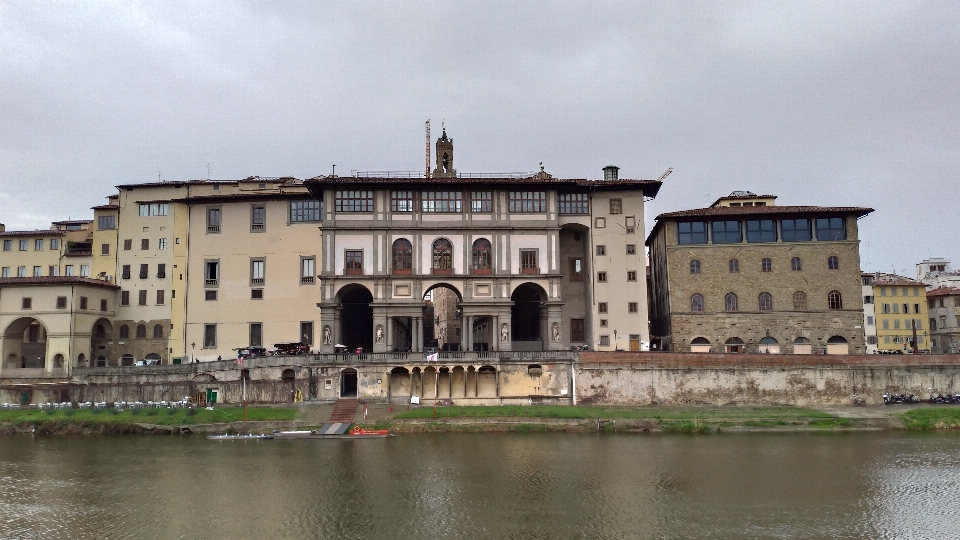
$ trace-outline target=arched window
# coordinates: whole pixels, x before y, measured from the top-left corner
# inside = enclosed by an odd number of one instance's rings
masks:
[[[791,269],[794,271],[800,271],[802,270],[802,266],[801,259],[798,257],[793,257],[791,260]]]
[[[412,271],[412,245],[408,239],[400,238],[395,241],[392,246],[392,270],[393,274],[409,275]]]
[[[129,338],[129,327],[125,324],[120,326],[119,331],[119,337],[122,339]]]
[[[794,310],[802,311],[807,309],[807,301],[806,294],[801,291],[796,291],[793,296],[793,300]]]
[[[828,269],[832,270],[836,270],[839,269],[839,260],[837,256],[830,256],[828,259]]]
[[[432,269],[434,274],[452,274],[452,246],[451,241],[441,238],[434,241],[432,248],[433,261],[433,265]]]
[[[759,308],[760,311],[773,311],[772,299],[772,295],[767,292],[761,292],[758,298]]]
[[[704,299],[702,294],[696,293],[691,296],[691,312],[704,312]]]
[[[489,240],[480,238],[474,242],[472,248],[472,273],[477,274],[487,274],[491,273],[492,263],[492,247]]]
[[[738,259],[729,259],[729,272],[734,273],[738,273],[739,271],[739,263]]]
[[[136,337],[139,338],[146,338],[146,326],[143,324],[139,324],[136,328]]]
[[[690,265],[690,273],[693,274],[697,274],[701,273],[701,262],[698,260],[691,260]]]
[[[725,311],[738,311],[738,298],[736,294],[732,293],[728,293],[725,297]]]
[[[95,329],[95,337],[98,338],[105,338],[106,336],[106,330],[102,324],[98,324]]]
[[[842,309],[842,297],[840,291],[832,290],[828,295],[828,308],[832,310],[837,310]]]
[[[772,270],[772,262],[770,258],[763,258],[761,262],[762,271],[765,272],[771,272]]]
[[[153,337],[156,338],[164,338],[163,325],[160,324],[156,324],[153,329]]]

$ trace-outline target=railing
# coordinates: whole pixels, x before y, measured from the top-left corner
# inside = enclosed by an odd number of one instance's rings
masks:
[[[220,226],[218,225],[208,225],[207,228],[207,233],[220,233]]]
[[[264,285],[265,281],[265,278],[251,278],[251,285]]]
[[[259,223],[253,223],[255,224],[251,224],[251,231],[256,232],[261,232],[265,230],[265,224]]]
[[[206,279],[204,283],[206,287],[207,286],[218,286],[218,280],[216,279]]]
[[[315,280],[313,276],[305,276],[301,277],[300,282],[302,284],[311,284],[315,282]]]
[[[422,171],[363,171],[351,170],[352,177],[365,178],[426,178],[426,174]],[[484,173],[457,173],[458,178],[474,179],[497,178],[523,179],[533,177],[538,173],[532,172],[498,172]]]

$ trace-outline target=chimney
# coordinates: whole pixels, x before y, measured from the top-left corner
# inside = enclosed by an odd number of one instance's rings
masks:
[[[614,181],[618,180],[618,172],[619,168],[613,165],[609,165],[603,168],[604,176],[604,181]]]
[[[5,225],[2,223],[0,223],[0,233],[5,232]]]

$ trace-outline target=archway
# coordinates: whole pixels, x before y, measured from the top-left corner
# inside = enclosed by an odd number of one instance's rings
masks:
[[[737,337],[733,337],[726,340],[725,345],[725,353],[744,353],[744,344],[743,340]]]
[[[760,339],[759,344],[759,352],[766,354],[779,354],[780,350],[780,346],[777,340],[770,336],[766,336]]]
[[[849,354],[849,344],[846,338],[834,335],[827,340],[826,352],[827,354],[840,355],[845,355]]]
[[[446,283],[441,283],[432,286],[424,292],[424,327],[423,342],[426,347],[435,347],[439,350],[446,351],[462,351],[462,312],[460,306],[462,296],[456,288]]]
[[[707,338],[701,337],[697,337],[692,340],[690,348],[691,352],[696,353],[707,353],[711,352],[711,346],[710,342]]]
[[[292,402],[294,400],[296,388],[296,374],[294,370],[289,368],[282,371],[281,376],[281,386],[283,390],[285,400]]]
[[[356,398],[358,395],[358,374],[356,369],[350,368],[344,368],[340,374],[340,398]]]
[[[411,374],[406,368],[400,367],[395,367],[390,371],[389,386],[389,390],[391,401],[403,402],[408,401],[412,393]]]
[[[4,331],[2,358],[6,358],[5,368],[10,369],[22,368],[29,369],[45,369],[47,350],[47,329],[39,320],[31,317],[21,317],[11,322]]]
[[[812,343],[808,338],[804,337],[797,337],[793,343],[793,350],[794,354],[812,354]]]
[[[353,284],[346,287],[339,292],[339,303],[341,307],[340,320],[340,342],[352,350],[362,348],[367,351],[373,351],[373,313],[371,305],[373,298],[371,293],[365,286]]]
[[[92,325],[90,349],[93,352],[91,358],[96,358],[96,367],[105,367],[108,363],[113,366],[117,365],[116,358],[109,362],[107,359],[110,346],[113,341],[113,327],[111,322],[105,318],[100,318]],[[85,367],[85,360],[78,365]],[[103,364],[99,361],[103,358]]]
[[[524,283],[516,288],[510,297],[513,302],[511,309],[512,332],[512,349],[518,351],[543,350],[543,306],[548,297],[542,287],[533,283]]]
[[[497,373],[496,368],[489,366],[483,366],[478,369],[476,391],[477,389],[477,397],[497,397]]]

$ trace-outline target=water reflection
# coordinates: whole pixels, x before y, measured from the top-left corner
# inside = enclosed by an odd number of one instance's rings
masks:
[[[703,436],[609,436],[542,434],[405,435],[394,439],[351,441],[210,441],[196,437],[5,437],[0,444],[0,537],[7,538],[528,538],[905,538],[950,537],[960,525],[954,511],[960,490],[960,436],[894,433],[849,434],[726,434]]]

